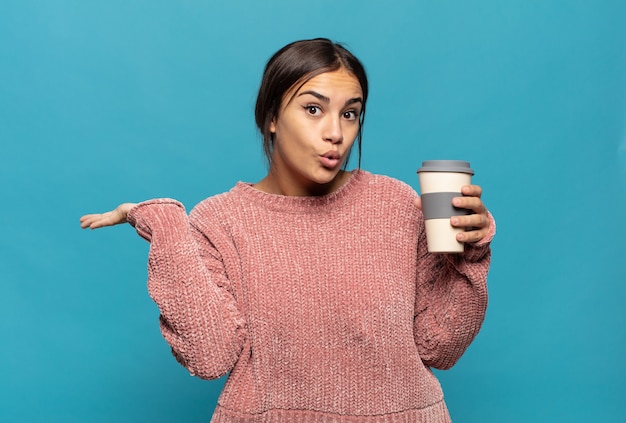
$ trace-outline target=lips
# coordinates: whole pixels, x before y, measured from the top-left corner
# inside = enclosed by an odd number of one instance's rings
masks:
[[[329,151],[319,157],[323,166],[327,168],[335,168],[340,162],[341,157],[340,154],[336,151]]]

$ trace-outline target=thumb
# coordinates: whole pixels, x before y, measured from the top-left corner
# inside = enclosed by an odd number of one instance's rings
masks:
[[[422,210],[422,206],[421,197],[417,197],[414,201],[414,203],[418,209]]]

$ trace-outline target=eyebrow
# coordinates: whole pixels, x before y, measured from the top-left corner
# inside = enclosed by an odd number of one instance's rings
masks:
[[[311,95],[315,97],[321,101],[325,103],[330,103],[330,98],[319,93],[315,91],[309,90],[300,93],[298,96],[299,97],[306,94]],[[357,97],[349,99],[345,103],[345,105],[348,105],[358,103],[363,103],[363,101],[361,97]]]

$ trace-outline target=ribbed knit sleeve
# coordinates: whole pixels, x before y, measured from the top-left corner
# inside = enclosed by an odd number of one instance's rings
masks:
[[[231,293],[223,287],[228,286],[226,273],[219,254],[200,254],[212,250],[211,242],[192,228],[184,208],[178,201],[167,199],[157,199],[138,204],[129,212],[128,220],[142,237],[151,242],[148,263],[148,292],[160,310],[160,325],[163,336],[170,345],[177,360],[194,375],[206,379],[221,377],[233,368],[243,347],[246,337],[244,320]]]
[[[487,278],[490,262],[491,252],[489,244],[495,233],[495,221],[489,214],[490,226],[488,235],[477,244],[466,244],[464,254],[434,254],[428,252],[424,226],[420,225],[418,248],[416,304],[415,309],[414,332],[420,356],[426,365],[440,369],[449,369],[458,361],[478,333],[485,316],[487,304]]]

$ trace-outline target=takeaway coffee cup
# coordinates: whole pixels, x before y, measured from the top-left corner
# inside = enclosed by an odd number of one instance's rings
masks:
[[[464,244],[456,240],[456,234],[465,230],[461,228],[456,228],[451,225],[450,220],[451,216],[471,214],[471,210],[454,207],[452,203],[452,199],[461,195],[461,187],[471,183],[471,178],[474,172],[470,167],[469,162],[452,160],[431,160],[422,162],[422,167],[417,171],[419,178],[423,214],[424,214],[428,251],[438,253],[454,253],[463,252]]]

